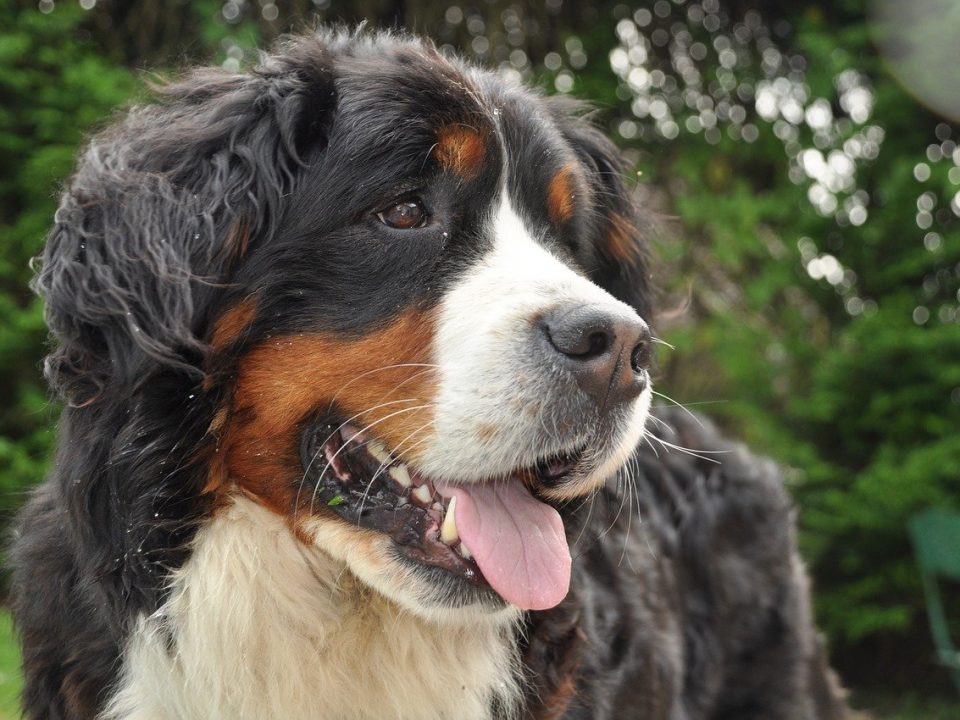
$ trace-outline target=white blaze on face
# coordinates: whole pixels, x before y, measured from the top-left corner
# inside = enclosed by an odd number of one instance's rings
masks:
[[[578,393],[561,362],[536,341],[542,316],[558,306],[604,306],[617,313],[635,311],[569,267],[538,242],[512,206],[505,190],[489,225],[494,244],[461,278],[442,301],[434,350],[440,378],[435,420],[430,439],[420,450],[420,471],[433,478],[452,481],[479,480],[508,474],[545,456],[571,449],[571,433],[580,442],[590,439],[591,427],[555,432],[565,405],[572,405],[571,395]],[[620,433],[625,452],[607,472],[614,472],[641,437],[651,391],[644,390]]]

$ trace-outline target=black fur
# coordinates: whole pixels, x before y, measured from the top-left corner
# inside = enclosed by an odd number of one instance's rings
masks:
[[[794,512],[775,465],[723,440],[707,420],[663,407],[655,412],[654,433],[669,442],[687,447],[701,457],[688,456],[653,442],[640,449],[627,471],[586,506],[565,519],[575,561],[575,587],[562,605],[531,618],[533,633],[526,659],[538,680],[531,688],[532,697],[548,701],[562,679],[550,675],[559,666],[575,677],[575,692],[564,717],[568,720],[613,720],[623,718],[703,720],[836,719],[846,717],[846,709],[811,622],[806,579],[795,548]]]
[[[44,366],[50,385],[64,404],[54,470],[21,513],[12,550],[14,614],[23,646],[25,712],[29,718],[91,719],[101,709],[117,678],[120,649],[137,614],[155,612],[163,603],[166,577],[186,560],[188,541],[212,508],[204,490],[212,448],[210,425],[230,389],[232,364],[245,345],[267,336],[309,329],[358,334],[407,304],[430,306],[476,249],[472,232],[496,186],[496,147],[480,174],[429,198],[436,206],[459,208],[445,222],[458,233],[425,235],[420,243],[395,243],[385,236],[351,230],[378,197],[388,202],[400,181],[424,166],[437,121],[481,123],[492,105],[514,118],[504,143],[532,161],[516,163],[514,186],[542,187],[559,166],[532,160],[556,153],[579,161],[588,173],[592,212],[556,241],[598,284],[651,317],[647,260],[641,247],[625,262],[599,241],[615,214],[639,235],[643,224],[632,207],[614,147],[569,104],[504,87],[494,75],[470,70],[415,41],[381,36],[318,35],[291,40],[246,75],[202,69],[158,90],[159,102],[135,110],[89,144],[62,199],[34,287],[44,298],[54,346]],[[631,484],[609,489],[567,520],[579,551],[571,596],[557,609],[530,615],[526,640],[530,717],[748,720],[839,717],[840,709],[812,706],[812,683],[828,682],[825,667],[815,666],[816,645],[793,541],[791,511],[774,468],[739,451],[715,466],[641,449]],[[208,342],[223,310],[250,296],[257,299],[256,321],[232,346],[213,356]],[[688,447],[725,448],[712,430],[698,431],[682,418],[667,417]],[[401,284],[391,278],[399,266],[421,281]],[[545,225],[539,202],[519,210]],[[305,311],[305,294],[323,313]],[[350,271],[363,266],[365,281]]]

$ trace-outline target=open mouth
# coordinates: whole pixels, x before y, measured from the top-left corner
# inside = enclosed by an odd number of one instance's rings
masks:
[[[494,594],[522,609],[546,609],[559,603],[569,590],[570,554],[558,511],[537,497],[537,489],[559,484],[582,471],[584,449],[542,459],[532,467],[519,469],[510,475],[479,483],[436,483],[395,457],[381,441],[349,424],[329,421],[311,425],[302,436],[301,457],[307,484],[316,488],[311,502],[313,511],[321,504],[351,523],[389,535],[402,558],[444,572],[483,594]]]

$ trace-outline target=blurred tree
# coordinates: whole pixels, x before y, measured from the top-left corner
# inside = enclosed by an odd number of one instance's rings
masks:
[[[598,117],[643,173],[636,192],[663,219],[657,241],[665,306],[682,308],[657,319],[658,330],[676,347],[662,356],[659,389],[694,407],[697,403],[752,445],[786,463],[801,510],[802,543],[815,575],[818,617],[830,635],[839,664],[850,680],[913,683],[929,672],[932,652],[922,621],[922,597],[904,531],[907,515],[929,504],[958,505],[960,486],[960,156],[957,130],[917,105],[889,76],[871,41],[865,0],[842,0],[824,5],[766,0],[656,0],[632,3],[543,0],[539,2],[387,0],[256,0],[79,0],[0,1],[0,242],[6,251],[0,264],[0,372],[13,380],[0,388],[0,485],[9,508],[22,488],[41,477],[52,421],[37,374],[43,332],[38,307],[26,290],[27,259],[37,251],[55,206],[52,183],[65,175],[82,133],[138,88],[132,71],[211,60],[235,71],[279,33],[321,21],[407,27],[431,36],[442,46],[554,92],[575,93],[599,106]]]
[[[667,287],[689,298],[687,313],[662,329],[675,347],[664,360],[663,387],[683,401],[723,399],[709,410],[750,442],[793,467],[793,489],[801,507],[802,542],[816,579],[818,617],[829,633],[847,676],[863,682],[878,677],[912,683],[930,673],[932,653],[923,628],[921,595],[904,526],[909,515],[929,505],[956,505],[960,496],[960,202],[960,158],[955,130],[917,105],[887,75],[871,43],[864,14],[828,19],[817,6],[765,17],[752,9],[734,16],[717,0],[695,3],[654,2],[652,9],[616,10],[619,42],[609,55],[623,103],[611,126],[638,154],[652,197],[677,217],[663,239],[664,256],[673,260]]]
[[[0,517],[6,517],[20,503],[23,493],[42,476],[52,437],[56,412],[48,405],[38,369],[45,338],[41,306],[28,289],[29,259],[38,252],[56,210],[56,183],[69,173],[78,145],[85,132],[131,95],[136,85],[130,73],[100,57],[90,44],[73,36],[86,14],[76,5],[46,16],[33,5],[29,7],[9,0],[0,0],[0,221],[0,376],[4,380],[0,387]]]

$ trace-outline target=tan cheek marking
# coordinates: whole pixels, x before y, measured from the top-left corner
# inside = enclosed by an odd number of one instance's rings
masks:
[[[452,171],[469,180],[476,176],[485,153],[485,142],[478,132],[472,128],[458,125],[443,127],[437,134],[437,143],[434,149],[434,156],[441,167]]]
[[[638,241],[639,230],[625,217],[618,213],[612,213],[609,228],[606,233],[606,245],[607,255],[619,262],[627,264],[632,264],[638,261],[641,248]]]
[[[572,217],[574,210],[574,171],[572,165],[566,165],[555,174],[548,187],[547,202],[550,220],[556,225],[563,224]]]
[[[370,431],[392,448],[398,448],[406,461],[415,463],[418,457],[417,440],[430,430],[437,380],[430,364],[434,323],[431,315],[411,310],[380,331],[351,341],[332,334],[310,334],[277,338],[256,347],[240,360],[233,398],[232,420],[218,452],[224,455],[224,474],[270,509],[284,515],[291,513],[297,500],[297,481],[303,474],[299,458],[299,423],[316,411],[322,412],[335,402],[339,412],[360,428],[373,424]],[[299,501],[308,508],[312,493],[308,488]]]
[[[217,382],[216,361],[220,353],[235,343],[243,335],[253,322],[256,316],[257,302],[256,296],[249,296],[235,305],[227,309],[216,321],[210,338],[210,347],[207,359],[207,373],[203,380],[202,386],[205,391],[211,391]]]
[[[257,297],[249,296],[224,312],[216,322],[211,337],[211,349],[215,352],[219,352],[235,342],[251,324],[255,318],[257,306]]]

